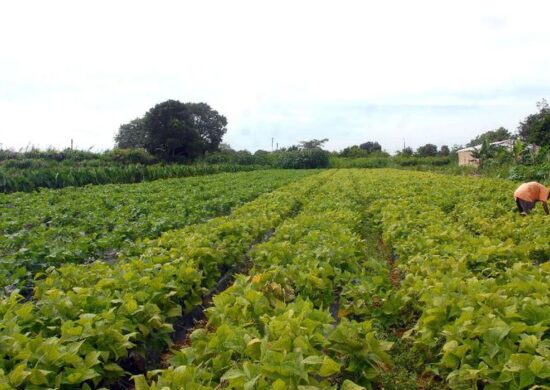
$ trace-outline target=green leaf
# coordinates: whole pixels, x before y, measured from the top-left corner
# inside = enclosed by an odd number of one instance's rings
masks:
[[[315,355],[311,355],[313,356],[309,356],[302,360],[302,363],[305,365],[313,365],[322,364],[324,360],[323,357]]]
[[[116,372],[124,372],[123,368],[118,365],[119,364],[113,363],[108,363],[103,366],[103,368],[105,371]]]
[[[341,365],[326,355],[323,360],[322,364],[319,370],[319,374],[324,377],[327,377],[335,374],[340,372],[341,366]]]
[[[274,390],[288,390],[289,387],[287,385],[282,379],[278,379],[274,382],[273,383],[271,389]]]
[[[343,383],[341,387],[341,390],[366,390],[366,388],[362,386],[358,385],[351,381],[346,379]]]
[[[125,311],[129,314],[131,314],[135,312],[138,308],[138,304],[136,300],[132,298],[128,298],[127,301],[126,299],[123,306]]]
[[[75,384],[83,382],[87,380],[95,378],[100,376],[99,373],[94,370],[83,367],[80,367],[75,369],[68,369],[66,370],[68,374],[65,378],[67,382],[71,384]]]
[[[166,312],[166,317],[169,318],[178,317],[182,316],[182,309],[180,305],[176,305],[178,306],[173,307]]]
[[[261,340],[257,338],[254,338],[248,342],[246,347],[245,350],[245,354],[250,357],[254,359],[259,359],[261,355]]]
[[[47,384],[48,382],[47,375],[51,373],[52,371],[37,369],[39,368],[33,368],[29,377],[29,381],[33,384],[36,385],[40,385]]]
[[[539,340],[535,335],[526,335],[521,339],[520,344],[519,351],[524,352],[530,353],[534,353],[537,347]]]
[[[245,375],[243,371],[239,369],[229,369],[229,370],[225,372],[223,376],[219,379],[224,380],[229,380],[239,378],[244,376]]]
[[[19,309],[15,311],[16,315],[22,319],[22,320],[26,321],[30,320],[33,316],[32,315],[33,305],[31,304],[25,304]]]
[[[84,360],[85,364],[88,368],[90,368],[100,363],[99,358],[101,354],[99,351],[92,351],[87,354]]]
[[[520,387],[525,387],[529,386],[534,383],[535,379],[535,375],[530,371],[528,370],[524,370],[520,372]]]
[[[15,369],[10,372],[8,376],[10,384],[16,387],[20,386],[31,373],[31,372],[27,370],[27,366],[24,364],[19,364]]]
[[[133,376],[132,379],[134,380],[134,384],[135,390],[150,390],[150,387],[147,382],[144,376],[145,375],[136,375],[138,376]]]
[[[519,372],[527,369],[533,358],[533,356],[528,354],[513,354],[509,359],[505,366],[509,371],[515,372]]]

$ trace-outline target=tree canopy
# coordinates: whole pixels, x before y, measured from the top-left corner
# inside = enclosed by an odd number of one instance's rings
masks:
[[[505,140],[510,139],[512,135],[509,130],[503,127],[496,128],[498,129],[485,132],[479,135],[470,141],[466,146],[470,147],[483,144],[486,140],[489,144],[491,143]]]
[[[200,135],[207,143],[207,151],[217,151],[224,135],[227,131],[226,127],[228,122],[225,116],[221,115],[215,110],[213,110],[207,103],[187,103],[186,106],[190,111],[192,116],[193,126],[198,130]]]
[[[319,139],[314,139],[307,141],[300,141],[298,147],[301,149],[321,149],[324,144],[324,143],[328,142],[328,138],[323,138],[325,139],[317,140]]]
[[[442,145],[438,153],[441,156],[449,156],[451,152],[449,146],[447,145]]]
[[[145,129],[144,122],[143,118],[136,118],[128,123],[120,126],[119,131],[115,136],[115,140],[117,148],[145,148],[147,144],[147,135]]]
[[[416,154],[421,157],[432,157],[437,155],[437,146],[433,144],[428,144],[421,146],[417,148]]]
[[[412,156],[414,152],[412,148],[410,147],[404,147],[398,154],[402,156],[408,157]]]
[[[340,153],[340,156],[345,157],[366,157],[373,153],[380,153],[385,154],[382,152],[382,146],[378,142],[374,141],[367,141],[367,142],[357,145],[352,146],[344,148]]]
[[[370,141],[368,141],[364,143],[359,145],[359,148],[368,152],[369,153],[377,152],[382,150],[382,146],[377,142],[376,141],[372,142]]]
[[[537,102],[537,108],[539,111],[526,117],[524,121],[520,122],[518,129],[519,136],[526,142],[542,146],[546,146],[550,145],[550,108],[546,100],[542,98],[541,102]]]
[[[158,157],[166,161],[183,160],[191,160],[208,152],[218,150],[223,137],[226,132],[227,119],[205,103],[183,103],[176,100],[168,100],[154,106],[142,117],[121,126],[115,140],[118,147],[142,147]]]

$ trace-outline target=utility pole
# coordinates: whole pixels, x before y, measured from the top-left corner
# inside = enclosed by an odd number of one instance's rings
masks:
[[[271,151],[273,152],[274,139],[272,136],[271,141]]]
[[[73,150],[73,139],[71,139],[71,145],[70,149]]]
[[[276,144],[276,150],[278,150],[278,141]]]

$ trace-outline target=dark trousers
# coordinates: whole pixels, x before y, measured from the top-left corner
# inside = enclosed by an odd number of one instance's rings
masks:
[[[529,214],[534,207],[535,206],[535,202],[531,202],[516,198],[516,204],[520,213],[524,213]]]

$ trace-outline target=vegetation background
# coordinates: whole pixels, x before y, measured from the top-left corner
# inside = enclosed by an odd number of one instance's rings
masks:
[[[121,125],[115,137],[115,148],[102,152],[69,149],[59,150],[40,150],[30,147],[25,150],[0,149],[0,192],[31,191],[41,188],[58,188],[91,184],[130,183],[167,178],[272,168],[293,169],[338,168],[392,168],[427,170],[464,175],[483,175],[521,181],[531,180],[550,181],[550,107],[544,98],[537,103],[537,111],[520,121],[516,134],[502,127],[484,132],[465,144],[466,147],[477,147],[473,154],[479,161],[479,166],[458,166],[457,152],[464,146],[425,144],[415,150],[406,146],[392,156],[376,141],[368,141],[362,144],[349,146],[340,151],[327,151],[322,148],[328,139],[302,141],[297,144],[268,151],[259,149],[253,153],[246,150],[234,150],[222,141],[227,129],[227,119],[205,103],[184,103],[171,99],[154,106],[141,117]],[[510,150],[491,143],[512,139],[515,146]]]

